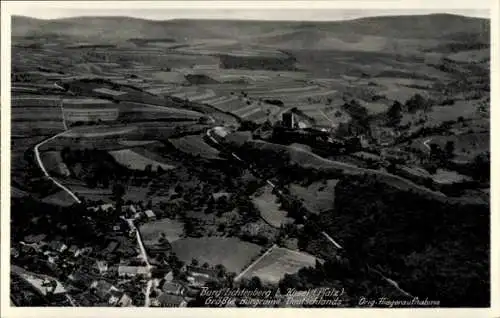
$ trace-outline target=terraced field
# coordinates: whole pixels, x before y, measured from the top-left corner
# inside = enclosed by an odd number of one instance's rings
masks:
[[[218,160],[222,159],[219,155],[219,151],[206,143],[203,138],[204,135],[191,135],[180,138],[172,138],[168,141],[176,148],[181,151],[196,157],[199,156],[206,159],[213,160]]]
[[[129,149],[124,149],[122,150],[109,151],[109,154],[120,164],[130,169],[135,170],[139,170],[143,171],[149,164],[152,168],[152,171],[156,171],[158,167],[160,167],[165,170],[173,169],[176,167],[160,162],[156,161],[141,155]]]

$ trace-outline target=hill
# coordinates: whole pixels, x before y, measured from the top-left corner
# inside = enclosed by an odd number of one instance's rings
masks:
[[[167,37],[173,41],[188,42],[204,39],[218,39],[231,40],[250,45],[262,45],[276,48],[299,49],[306,47],[310,49],[368,50],[381,51],[397,48],[408,44],[412,47],[418,47],[418,44],[427,48],[437,46],[446,40],[452,43],[460,42],[489,43],[490,31],[490,20],[447,14],[432,14],[430,15],[371,17],[344,21],[319,22],[231,20],[175,20],[157,21],[125,17],[83,17],[49,20],[42,20],[20,16],[12,16],[12,36],[17,37],[41,37],[58,36],[78,39],[120,42],[135,38],[154,39]]]

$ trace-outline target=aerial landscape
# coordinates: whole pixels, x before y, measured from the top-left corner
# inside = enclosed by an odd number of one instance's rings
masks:
[[[11,200],[10,293],[11,306],[96,307],[383,307],[490,307],[490,19],[450,14],[419,14],[403,16],[396,14],[337,21],[301,21],[182,19],[151,20],[121,16],[84,16],[48,20],[16,15],[11,18]]]

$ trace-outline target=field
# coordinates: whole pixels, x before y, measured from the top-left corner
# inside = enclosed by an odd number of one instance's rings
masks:
[[[478,111],[478,101],[465,101],[461,100],[454,103],[454,105],[446,106],[433,106],[431,111],[425,113],[420,111],[415,114],[405,113],[401,121],[401,125],[411,124],[415,125],[416,119],[423,116],[425,119],[424,127],[432,127],[437,126],[446,121],[456,121],[460,117],[468,119],[476,119],[481,118],[481,114]]]
[[[143,156],[129,149],[124,149],[122,150],[109,151],[109,154],[120,164],[130,169],[135,170],[145,170],[146,166],[151,165],[153,171],[156,171],[158,167],[160,167],[165,170],[172,169],[176,167],[163,163],[159,162]]]
[[[75,200],[65,191],[60,191],[54,194],[48,196],[42,199],[42,202],[58,206],[61,206],[66,207],[75,204]]]
[[[171,243],[179,239],[183,233],[183,224],[175,220],[167,219],[161,219],[153,222],[149,222],[140,226],[139,230],[146,246],[149,244],[155,244],[160,236],[161,233],[164,233],[167,240]]]
[[[393,174],[387,173],[377,170],[361,168],[354,165],[345,163],[340,161],[329,160],[303,149],[299,147],[286,146],[255,140],[246,143],[244,147],[246,151],[256,151],[269,154],[280,154],[282,163],[289,164],[295,164],[304,169],[312,169],[326,173],[337,175],[357,175],[368,174],[374,177],[379,181],[403,191],[407,191],[411,189],[420,193],[431,196],[438,200],[444,200],[447,198],[442,193],[433,191],[427,188],[418,185],[406,179]]]
[[[490,150],[490,133],[484,133],[461,134],[463,135],[449,136],[433,135],[423,138],[417,139],[412,142],[411,146],[421,151],[430,151],[424,144],[425,141],[429,140],[428,144],[437,144],[441,149],[445,149],[446,144],[449,140],[453,142],[455,148],[454,152],[456,160],[465,162],[473,160],[476,155],[486,152]]]
[[[197,259],[200,264],[206,262],[212,266],[220,264],[224,265],[228,271],[238,273],[255,258],[260,254],[261,247],[255,244],[242,241],[236,238],[206,237],[202,238],[186,238],[178,240],[172,243],[173,250],[182,262],[190,263],[193,258]]]
[[[461,175],[454,171],[452,171],[441,169],[437,169],[436,175],[435,173],[432,177],[432,178],[436,183],[441,184],[450,184],[457,183],[470,180],[468,177]]]
[[[252,202],[260,212],[261,217],[269,224],[274,227],[277,228],[284,224],[293,222],[292,219],[287,217],[287,212],[280,209],[280,206],[277,202],[277,197],[272,193],[272,189],[270,186],[266,186],[257,191],[258,194],[254,194],[252,198]]]
[[[289,188],[292,194],[300,199],[303,203],[306,208],[312,213],[318,214],[329,210],[333,209],[334,205],[335,195],[335,187],[338,181],[339,180],[331,179],[324,182],[315,182],[310,185],[306,187],[296,184],[290,184]]]
[[[297,272],[304,267],[314,267],[316,262],[316,258],[308,254],[279,247],[273,246],[260,258],[243,271],[241,274],[236,277],[236,280],[240,280],[243,278],[249,279],[253,277],[259,277],[262,282],[265,283],[276,284],[286,274],[292,274]]]
[[[69,175],[69,171],[68,169],[62,160],[60,152],[56,151],[46,151],[48,152],[43,152],[40,154],[42,162],[49,173],[53,173],[57,175],[67,176]]]
[[[213,160],[220,160],[219,151],[206,143],[203,139],[203,135],[191,135],[183,137],[174,139],[172,138],[168,141],[177,149],[193,156],[199,156],[206,159]]]

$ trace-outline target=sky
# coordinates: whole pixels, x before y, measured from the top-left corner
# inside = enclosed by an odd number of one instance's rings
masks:
[[[422,0],[418,2],[402,0],[394,0],[374,1],[352,0],[348,1],[308,1],[239,1],[227,2],[217,1],[151,2],[145,1],[141,2],[125,1],[120,3],[108,1],[73,2],[69,4],[63,1],[38,3],[7,1],[8,11],[13,14],[45,19],[65,18],[79,16],[124,16],[154,20],[185,19],[221,19],[282,20],[329,21],[351,19],[369,16],[400,15],[426,14],[437,13],[450,13],[476,17],[489,18],[490,0],[442,1],[437,5],[435,1]],[[420,8],[415,8],[417,2]]]

